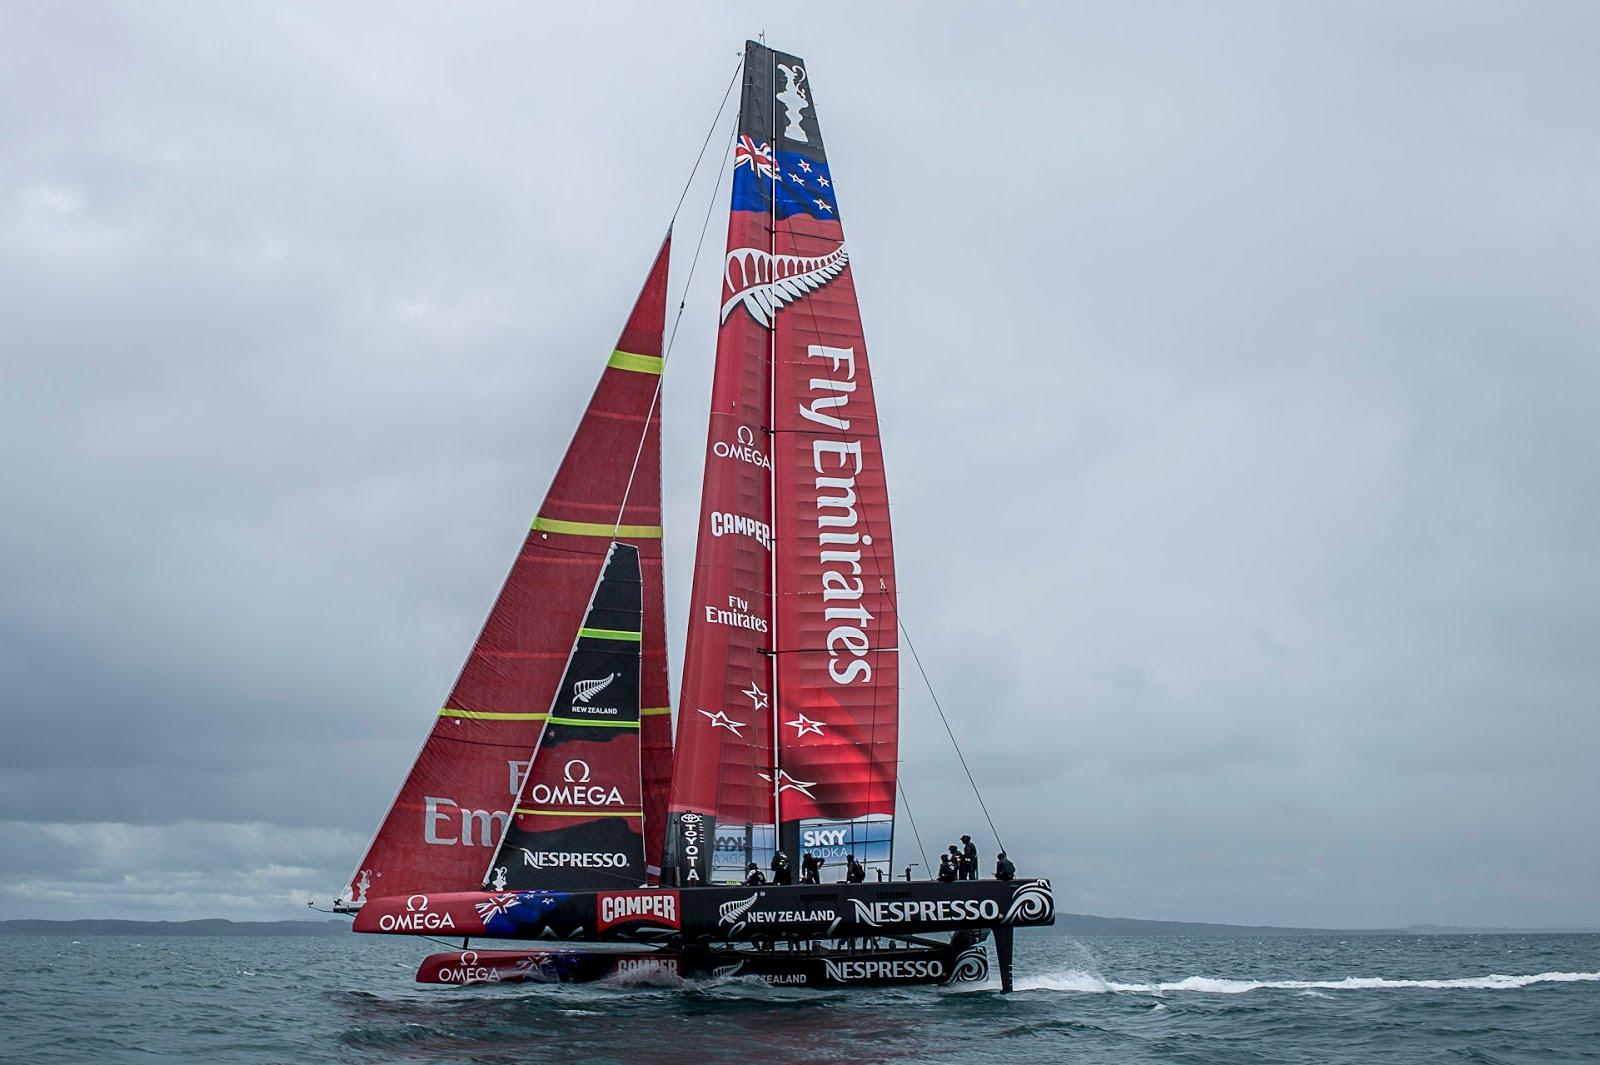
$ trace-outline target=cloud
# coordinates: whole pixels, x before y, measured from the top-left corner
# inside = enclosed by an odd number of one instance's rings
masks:
[[[165,919],[175,915],[225,915],[238,920],[279,918],[303,913],[308,900],[329,901],[324,885],[344,874],[349,854],[364,841],[351,832],[260,823],[180,820],[161,825],[134,825],[118,822],[0,822],[0,903],[13,915],[52,918],[90,915],[137,919]]]
[[[1581,817],[1600,797],[1588,755],[1600,743],[1595,491],[1597,161],[1590,128],[1595,13],[1579,6],[1527,17],[1489,4],[1333,11],[1038,9],[1020,23],[959,6],[904,12],[860,6],[768,14],[771,37],[812,60],[882,405],[904,615],[1014,856],[1059,877],[1067,906],[1139,916],[1319,924],[1593,924],[1600,851]],[[720,13],[640,7],[603,13],[354,6],[333,10],[33,9],[10,20],[0,59],[0,628],[7,914],[293,914],[300,891],[328,894],[348,871],[469,645],[626,310],[734,62],[739,38]],[[666,381],[669,607],[681,633],[709,382],[715,275],[702,260]],[[936,715],[906,671],[905,788],[928,845],[980,823]],[[676,277],[683,277],[710,189],[694,189],[678,222]]]

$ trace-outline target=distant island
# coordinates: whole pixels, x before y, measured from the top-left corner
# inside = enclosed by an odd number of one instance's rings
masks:
[[[90,935],[183,936],[291,936],[304,937],[349,933],[350,921],[342,919],[313,920],[242,921],[214,918],[182,921],[155,921],[108,919],[53,920],[43,919],[0,920],[0,935]]]
[[[1150,920],[1064,913],[1057,913],[1056,932],[1077,936],[1160,936],[1261,937],[1347,935],[1540,934],[1584,934],[1600,932],[1600,928],[1481,928],[1433,925],[1416,925],[1384,929],[1331,929]],[[349,934],[348,919],[259,921],[236,921],[214,918],[182,921],[152,921],[109,919],[56,920],[30,919],[0,921],[0,935],[248,936],[277,936],[308,937]]]

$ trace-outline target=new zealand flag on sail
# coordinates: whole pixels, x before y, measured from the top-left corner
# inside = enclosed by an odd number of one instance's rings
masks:
[[[742,134],[734,149],[732,209],[768,213],[771,209],[771,194],[776,193],[777,215],[780,220],[799,214],[821,219],[838,218],[837,203],[831,176],[826,162],[805,154],[780,150],[775,154],[770,144]]]

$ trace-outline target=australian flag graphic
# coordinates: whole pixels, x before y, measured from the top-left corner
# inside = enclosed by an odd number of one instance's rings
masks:
[[[769,143],[741,134],[734,148],[732,209],[767,213],[772,210],[772,195],[776,194],[777,216],[780,220],[799,214],[821,219],[838,219],[837,200],[826,161],[797,152],[774,151]]]

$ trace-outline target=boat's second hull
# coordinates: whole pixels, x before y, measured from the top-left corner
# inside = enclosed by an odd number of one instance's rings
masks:
[[[743,978],[759,980],[771,985],[816,988],[925,985],[980,981],[988,976],[988,956],[982,944],[962,942],[945,946],[910,946],[892,949],[808,951],[750,950],[610,952],[573,949],[508,950],[463,950],[438,953],[425,958],[417,970],[417,982],[462,985],[519,982],[573,983],[612,980],[620,983],[673,984],[692,979]]]

